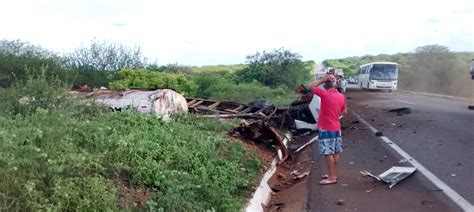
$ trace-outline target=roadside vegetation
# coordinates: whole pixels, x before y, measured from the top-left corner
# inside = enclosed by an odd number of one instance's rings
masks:
[[[242,209],[258,180],[263,165],[254,150],[245,149],[241,143],[227,137],[228,130],[238,124],[238,120],[223,122],[216,119],[198,118],[190,114],[177,116],[166,122],[153,115],[146,115],[133,111],[114,113],[102,106],[70,94],[68,90],[72,85],[86,83],[93,88],[103,86],[116,89],[142,89],[171,88],[187,96],[246,102],[266,99],[275,104],[287,104],[294,99],[291,89],[308,76],[313,63],[301,61],[300,55],[281,49],[265,54],[276,55],[286,63],[279,70],[285,75],[266,82],[265,77],[251,79],[252,72],[262,72],[255,75],[262,76],[268,71],[278,66],[277,59],[268,61],[250,60],[245,65],[223,66],[190,67],[173,64],[165,65],[149,64],[138,48],[130,48],[119,44],[95,41],[68,54],[59,54],[25,42],[1,40],[0,45],[0,183],[0,210],[15,211],[77,211],[155,210],[162,211],[238,211]],[[288,73],[302,75],[299,80],[287,80]]]
[[[399,77],[398,81],[399,89],[452,95],[459,96],[472,97],[472,90],[470,86],[472,82],[468,73],[470,65],[470,61],[474,58],[474,52],[451,52],[448,47],[437,45],[419,46],[411,53],[399,53],[392,55],[383,54],[374,56],[369,55],[358,57],[350,57],[338,59],[330,59],[323,61],[323,65],[338,68],[343,68],[345,76],[356,76],[359,70],[359,66],[366,63],[378,61],[387,61],[399,63]]]

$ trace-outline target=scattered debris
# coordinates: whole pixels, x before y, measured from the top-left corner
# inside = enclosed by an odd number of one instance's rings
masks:
[[[318,140],[318,136],[316,136],[316,137],[312,139],[305,144],[300,147],[295,151],[293,152],[296,153],[303,149],[307,146],[311,144],[317,140]]]
[[[378,130],[375,134],[375,136],[379,137],[384,135],[383,134],[383,133],[379,131]]]
[[[411,109],[406,107],[402,107],[404,108],[398,108],[389,110],[386,112],[393,112],[397,113],[398,116],[401,116],[405,114],[411,114]]]
[[[416,171],[416,168],[412,167],[405,167],[393,166],[393,167],[389,169],[383,173],[377,176],[376,176],[371,173],[367,171],[360,171],[360,173],[366,176],[369,176],[377,180],[385,183],[390,184],[390,189],[394,186],[399,182],[411,175],[412,173]]]
[[[288,109],[284,108],[279,108],[272,105],[268,105],[268,102],[265,100],[250,102],[249,104],[243,104],[235,102],[229,101],[220,101],[204,99],[196,98],[186,98],[187,104],[191,112],[203,114],[202,116],[206,117],[229,118],[239,117],[243,118],[266,119],[279,117]]]
[[[293,178],[293,180],[298,180],[303,178],[309,175],[310,171],[307,171],[303,173],[299,173],[299,170],[297,173],[293,174],[293,171],[291,174]]]
[[[233,136],[251,140],[257,143],[262,143],[268,146],[272,146],[276,147],[277,151],[277,155],[279,160],[279,164],[283,163],[290,155],[287,146],[288,142],[289,144],[289,139],[280,135],[278,131],[261,120],[258,120],[252,123],[242,122],[238,126],[231,129],[229,133]]]
[[[355,164],[355,162],[351,162],[353,161],[350,162],[348,163],[352,165]]]
[[[373,191],[374,190],[370,189],[365,191],[367,192],[368,193],[369,193]]]
[[[270,208],[272,212],[273,211],[278,211],[285,207],[286,205],[286,203],[276,203],[271,205],[267,208]]]
[[[344,199],[340,198],[338,198],[335,203],[337,205],[344,205],[345,203]]]
[[[450,173],[451,177],[455,177],[457,175],[455,174],[451,174]]]
[[[405,163],[409,161],[406,159],[402,159],[397,163]]]
[[[426,200],[422,200],[421,203],[421,205],[425,206],[423,205],[430,203],[435,203],[432,201]],[[431,205],[430,204],[430,206],[431,206]]]
[[[347,184],[342,184],[341,186],[346,187],[350,186]]]
[[[392,126],[396,126],[396,124],[395,123],[391,123]]]

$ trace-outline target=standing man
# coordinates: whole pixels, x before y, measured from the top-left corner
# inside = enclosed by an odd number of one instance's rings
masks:
[[[339,117],[343,113],[347,113],[345,98],[343,95],[336,90],[336,79],[334,75],[329,75],[310,84],[310,88],[314,94],[319,96],[321,99],[321,103],[320,112],[318,117],[319,139],[319,151],[321,155],[324,155],[327,167],[328,175],[323,175],[323,179],[319,183],[322,185],[336,184],[337,182],[336,170],[339,159],[339,153],[343,152],[342,145],[341,127]],[[325,90],[318,87],[318,86],[324,83]]]
[[[345,93],[346,91],[347,82],[345,78],[343,77],[345,76],[340,76],[339,86],[340,86],[342,92],[340,93]]]

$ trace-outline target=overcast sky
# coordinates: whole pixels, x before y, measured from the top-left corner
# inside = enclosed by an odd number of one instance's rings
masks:
[[[157,59],[158,64],[177,63],[187,65],[203,65],[244,63],[246,55],[263,50],[269,50],[282,47],[301,54],[304,60],[320,61],[325,59],[372,54],[406,52],[412,51],[416,47],[429,44],[447,45],[453,51],[474,51],[474,0],[445,0],[441,1],[427,0],[345,0],[293,0],[289,1],[267,0],[170,0],[166,1],[154,0],[14,0],[2,1],[0,12],[0,39],[20,39],[55,51],[66,52],[87,44],[93,39],[117,42],[130,46],[138,45],[142,48],[144,55],[152,60]]]

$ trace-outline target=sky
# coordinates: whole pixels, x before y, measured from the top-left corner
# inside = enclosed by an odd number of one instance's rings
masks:
[[[289,1],[271,0],[139,0],[3,0],[0,9],[0,38],[9,40],[18,39],[59,52],[70,52],[77,48],[86,46],[93,40],[119,43],[129,46],[140,46],[145,56],[161,65],[172,63],[187,65],[198,65],[236,64],[245,62],[245,56],[259,51],[283,48],[301,54],[304,60],[321,61],[325,59],[372,54],[391,54],[401,52],[410,52],[420,45],[438,44],[447,46],[454,51],[474,51],[474,0],[348,0],[293,0]]]

